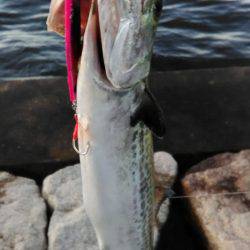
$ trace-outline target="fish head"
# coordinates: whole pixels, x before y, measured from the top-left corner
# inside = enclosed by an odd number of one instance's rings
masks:
[[[152,52],[154,36],[161,7],[161,0],[66,0],[52,0],[49,15],[47,20],[48,28],[62,35],[65,35],[65,24],[64,19],[65,1],[72,2],[72,9],[80,7],[80,28],[78,29],[83,42],[83,47],[93,46],[89,44],[94,43],[98,51],[95,58],[88,53],[88,58],[91,57],[96,60],[96,65],[99,64],[102,72],[111,86],[115,89],[127,89],[132,88],[143,80],[148,76],[150,69],[150,64]],[[93,35],[89,34],[92,38],[92,40],[86,36],[85,32],[88,24],[93,33],[94,30],[97,34]],[[77,47],[79,43],[78,38],[71,37],[71,47]],[[76,58],[80,60],[80,56],[82,50],[77,50],[79,55],[75,55],[71,58]],[[78,63],[74,62],[76,72]],[[95,22],[95,29],[91,22]],[[74,74],[74,78],[77,78],[77,73]]]
[[[99,24],[102,50],[103,60],[107,78],[115,89],[125,89],[133,87],[147,77],[149,73],[151,60],[154,36],[161,7],[161,1],[157,0],[111,0],[107,1],[103,0],[98,0],[98,6]]]

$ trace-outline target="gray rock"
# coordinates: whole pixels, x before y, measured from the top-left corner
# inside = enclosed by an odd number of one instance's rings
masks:
[[[168,153],[163,151],[159,151],[154,154],[154,166],[156,181],[156,185],[158,185],[160,187],[165,189],[171,187],[173,184],[175,180],[175,178],[177,174],[177,163],[173,157]]]
[[[237,194],[237,192],[244,192],[250,190],[250,150],[246,150],[236,154],[232,154],[228,153],[215,156],[204,161],[192,168],[190,172],[185,177],[182,182],[184,190],[187,195],[197,196],[198,197],[189,199],[194,217],[197,221],[199,226],[204,233],[210,247],[210,249],[223,250],[235,250],[237,249],[246,250],[250,249],[250,193]],[[223,193],[234,192],[230,196]]]
[[[66,250],[70,249],[75,250],[99,250],[97,246],[97,242],[93,228],[89,220],[83,207],[83,202],[81,188],[81,180],[80,165],[78,164],[58,171],[52,175],[48,176],[43,183],[43,188],[42,192],[44,197],[53,211],[52,217],[49,226],[48,236],[49,242],[49,250]]]
[[[97,242],[93,228],[82,206],[77,208],[76,208],[70,212],[65,212],[56,210],[53,214],[52,218],[50,222],[49,231],[49,248],[47,249],[54,250],[66,250],[70,249],[75,250],[99,250],[98,245],[97,247]]]
[[[166,221],[168,216],[169,208],[169,199],[165,199],[166,195],[166,191],[171,188],[174,182],[177,175],[177,167],[178,169],[177,163],[173,157],[168,153],[163,151],[159,151],[161,152],[156,152],[154,155],[154,161],[155,179],[156,205],[161,204],[158,211],[157,212],[157,218],[160,228]]]
[[[38,187],[34,181],[23,177],[16,177],[5,172],[0,172],[0,250],[42,250],[46,249],[46,243],[45,230],[47,222],[46,211],[46,206],[40,195]]]
[[[82,204],[81,179],[80,166],[77,164],[58,171],[52,175],[48,176],[44,181],[42,190],[43,196],[47,201],[53,212],[49,227],[48,235],[49,243],[49,250],[66,250],[70,249],[75,250],[99,250],[97,246],[97,242],[93,228],[87,216]],[[157,171],[156,178],[156,182],[159,190],[162,190],[159,183],[164,184],[164,188],[168,185],[172,185],[177,171],[177,164],[173,158],[167,153],[163,152],[155,153],[155,163]],[[165,200],[161,207],[158,215],[158,219],[161,225],[165,222],[168,212],[169,201]],[[157,193],[158,200],[163,200],[162,193]]]

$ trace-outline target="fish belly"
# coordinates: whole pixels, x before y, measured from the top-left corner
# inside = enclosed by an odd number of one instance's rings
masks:
[[[80,156],[82,175],[84,206],[95,230],[97,237],[100,249],[104,250],[149,250],[153,249],[153,221],[154,187],[152,171],[153,167],[152,137],[150,132],[142,123],[138,123],[135,127],[130,127],[130,110],[133,106],[137,95],[134,90],[126,92],[116,92],[107,90],[101,86],[91,78],[91,74],[85,74],[81,82],[78,81],[79,148],[83,152],[88,141],[90,145],[89,153],[85,156]]]

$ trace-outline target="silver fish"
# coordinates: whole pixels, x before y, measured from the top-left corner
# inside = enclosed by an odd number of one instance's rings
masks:
[[[157,22],[157,2],[152,0],[99,0],[92,3],[84,36],[83,47],[79,68],[77,84],[77,111],[79,126],[78,134],[79,146],[79,151],[87,153],[80,156],[83,185],[83,195],[86,211],[92,223],[96,233],[100,250],[152,250],[154,244],[155,208],[153,168],[153,148],[151,130],[161,137],[164,132],[164,126],[158,106],[148,90],[146,80],[149,73],[154,34]]]

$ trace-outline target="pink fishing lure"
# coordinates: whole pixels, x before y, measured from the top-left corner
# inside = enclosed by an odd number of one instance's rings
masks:
[[[81,37],[84,33],[86,25],[91,4],[91,0],[65,0],[65,41],[66,59],[68,80],[68,84],[70,99],[73,104],[76,99],[76,87],[78,71],[78,64],[81,53],[82,48],[81,43]]]
[[[71,102],[74,102],[76,98],[75,90],[76,86],[77,78],[77,55],[73,52],[75,52],[74,48],[73,23],[73,17],[74,5],[75,1],[73,0],[65,0],[65,43],[66,57],[67,71],[68,79],[67,77],[68,83],[69,93]]]

